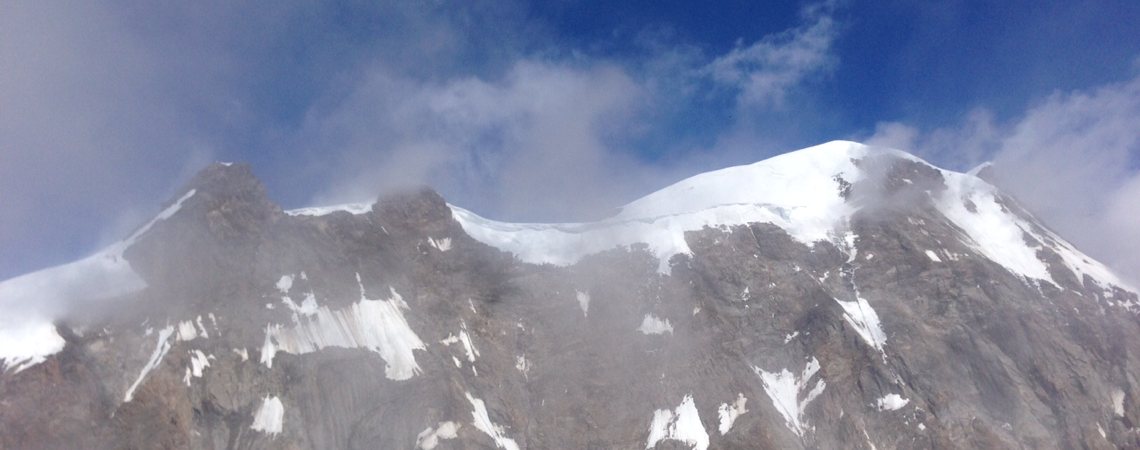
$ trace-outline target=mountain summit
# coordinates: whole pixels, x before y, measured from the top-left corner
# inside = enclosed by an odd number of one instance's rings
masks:
[[[85,259],[0,282],[0,395],[0,448],[690,448],[1134,448],[1140,446],[1139,380],[1140,304],[1135,289],[1046,227],[1009,197],[975,175],[942,170],[903,152],[838,140],[751,164],[696,175],[624,206],[616,215],[598,222],[547,224],[497,222],[450,204],[428,188],[382,197],[375,203],[281,210],[246,165],[218,163],[203,170],[154,217],[127,238]]]

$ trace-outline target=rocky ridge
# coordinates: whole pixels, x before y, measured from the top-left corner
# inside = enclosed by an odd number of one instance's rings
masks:
[[[282,211],[246,166],[215,164],[194,177],[158,217],[117,248],[88,261],[0,282],[0,297],[30,301],[49,294],[79,306],[53,318],[54,352],[0,353],[0,448],[1018,448],[1132,448],[1140,446],[1136,342],[1140,339],[1137,294],[996,190],[973,176],[939,170],[909,155],[834,142],[779,160],[693,178],[627,206],[615,219],[592,224],[503,224],[450,205],[428,188],[384,197],[371,206]],[[105,282],[61,288],[60,273],[81,273]],[[101,284],[141,287],[96,292]],[[789,191],[813,189],[789,204]]]

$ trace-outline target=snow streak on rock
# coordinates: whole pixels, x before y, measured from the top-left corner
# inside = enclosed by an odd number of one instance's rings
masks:
[[[883,347],[886,342],[886,336],[882,329],[880,320],[877,314],[867,301],[867,300],[861,297],[857,297],[855,301],[846,302],[835,299],[838,304],[843,308],[845,320],[849,323],[859,336],[870,346],[880,352],[884,352]]]
[[[431,237],[428,237],[428,243],[434,248],[442,252],[448,252],[452,247],[452,243],[451,238],[447,238],[435,239]]]
[[[469,335],[467,326],[465,322],[461,320],[459,336],[451,335],[440,341],[441,344],[449,346],[452,344],[458,343],[462,344],[464,352],[468,361],[473,363],[480,354],[478,350],[474,345],[472,340]]]
[[[272,368],[273,355],[278,351],[296,354],[304,354],[331,347],[368,349],[379,354],[387,363],[386,374],[389,379],[405,381],[421,371],[415,360],[413,350],[425,350],[424,344],[408,324],[402,313],[408,306],[394,289],[390,289],[390,300],[367,299],[360,277],[356,274],[361,296],[359,301],[347,308],[335,311],[323,306],[311,317],[301,319],[294,327],[288,328],[272,324],[268,326],[262,352],[261,362]]]
[[[261,405],[254,415],[254,419],[251,428],[254,430],[273,435],[281,433],[283,429],[284,407],[280,399],[276,396],[266,396],[263,400]]]
[[[149,373],[151,371],[156,368],[171,347],[169,339],[174,333],[174,326],[168,326],[159,331],[156,346],[147,363],[140,372],[135,382],[129,387],[124,396],[123,403],[130,402],[133,398],[134,392],[141,384]]]
[[[700,419],[699,414],[691,394],[685,396],[675,410],[660,409],[655,411],[651,422],[646,445],[646,449],[654,448],[660,442],[664,440],[676,440],[690,445],[693,450],[706,450],[709,445],[709,437]]]
[[[798,436],[803,436],[805,432],[815,428],[807,425],[804,419],[804,414],[807,406],[824,391],[826,384],[823,379],[819,379],[810,390],[806,390],[809,383],[820,368],[818,360],[813,357],[798,377],[786,369],[773,373],[754,366],[753,370],[760,376],[765,390],[778,412],[783,416],[786,422],[786,426]]]
[[[589,304],[591,300],[590,293],[581,291],[576,291],[576,298],[581,310],[582,310],[584,317],[588,317],[588,312]]]
[[[497,448],[502,448],[508,450],[519,450],[519,447],[513,439],[507,438],[503,427],[492,422],[483,400],[473,397],[470,393],[466,393],[466,396],[473,408],[473,426],[489,436],[495,443]]]

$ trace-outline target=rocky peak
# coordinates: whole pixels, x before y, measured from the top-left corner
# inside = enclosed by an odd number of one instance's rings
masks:
[[[420,187],[384,195],[373,206],[372,215],[375,219],[391,226],[390,231],[399,231],[420,234],[430,234],[434,232],[455,231],[455,223],[452,219],[452,213],[445,200],[433,190],[427,187]]]
[[[247,164],[214,163],[197,173],[168,204],[178,204],[177,211],[155,223],[126,250],[125,257],[149,286],[161,288],[188,302],[196,302],[223,286],[233,285],[251,274],[252,260],[268,229],[284,217],[280,208],[268,198],[263,184],[254,175]]]
[[[197,210],[195,216],[206,221],[210,232],[222,239],[233,239],[249,233],[253,233],[267,222],[279,218],[281,211],[280,207],[270,200],[262,183],[253,173],[249,165],[242,163],[213,163],[194,176],[183,189],[184,192],[195,191],[194,198],[187,207],[187,212]]]

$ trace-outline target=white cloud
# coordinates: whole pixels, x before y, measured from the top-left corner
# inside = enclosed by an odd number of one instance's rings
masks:
[[[1135,283],[1140,282],[1140,228],[1140,177],[1137,173],[1140,147],[1140,76],[1126,82],[1107,85],[1092,90],[1053,94],[1007,124],[1000,124],[985,110],[973,111],[961,125],[924,132],[901,123],[882,123],[867,141],[912,150],[935,162],[963,170],[987,158],[993,159],[995,180],[1053,228],[1086,252],[1108,264]]]
[[[806,14],[812,23],[763,38],[746,47],[739,44],[728,53],[713,60],[705,69],[714,81],[739,90],[738,102],[742,106],[780,106],[789,91],[799,85],[808,77],[823,72],[836,62],[831,47],[837,35],[836,25],[824,8],[813,8]]]

